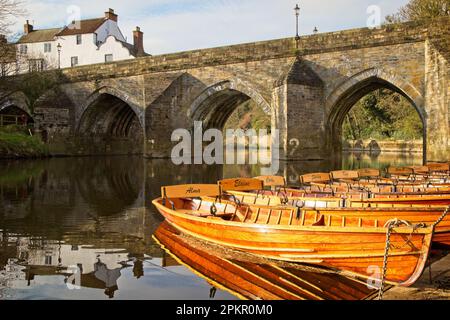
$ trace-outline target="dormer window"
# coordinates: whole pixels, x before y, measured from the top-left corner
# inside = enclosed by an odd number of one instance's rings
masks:
[[[83,35],[79,34],[77,35],[76,36],[76,44],[78,45],[82,44],[82,36]]]

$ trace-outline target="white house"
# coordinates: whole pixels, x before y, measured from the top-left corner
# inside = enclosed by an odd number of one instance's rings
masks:
[[[24,34],[17,43],[18,70],[15,72],[20,73],[70,67],[131,59],[146,55],[143,45],[143,34],[138,26],[133,33],[133,44],[127,43],[125,38],[118,26],[118,16],[113,9],[109,9],[102,18],[74,21],[68,26],[60,28],[35,30],[28,20],[24,26]]]

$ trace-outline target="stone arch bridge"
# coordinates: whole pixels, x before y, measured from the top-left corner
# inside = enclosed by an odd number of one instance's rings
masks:
[[[445,18],[433,22],[389,25],[379,29],[357,29],[302,37],[298,42],[292,38],[141,58],[135,60],[87,66],[61,70],[62,81],[57,88],[45,93],[39,100],[34,110],[36,128],[46,131],[52,151],[57,154],[143,154],[148,157],[169,157],[173,145],[170,141],[172,131],[179,128],[190,129],[196,119],[203,121],[205,127],[221,128],[236,107],[246,100],[252,99],[272,118],[272,127],[280,131],[280,158],[288,160],[324,159],[341,148],[341,130],[343,119],[352,106],[364,95],[377,88],[390,88],[408,98],[419,114],[424,126],[425,157],[429,160],[448,160],[450,148],[449,116],[449,80],[450,20]],[[11,105],[27,110],[22,93],[16,92],[3,98],[0,103],[4,107]]]

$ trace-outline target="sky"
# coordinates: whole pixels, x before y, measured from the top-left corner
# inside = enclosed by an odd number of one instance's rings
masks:
[[[298,2],[301,8],[300,19],[300,31],[302,35],[312,33],[315,26],[321,32],[327,32],[354,28],[365,27],[373,12],[367,13],[368,8],[373,5],[378,6],[382,20],[387,15],[395,12],[409,0],[208,0],[112,0],[106,1],[84,0],[23,0],[26,4],[26,14],[15,22],[14,32],[22,32],[24,20],[29,19],[36,29],[56,27],[67,25],[79,13],[82,19],[101,17],[108,8],[113,8],[119,16],[119,25],[128,42],[132,42],[132,31],[139,25],[144,33],[144,44],[146,52],[154,55],[174,52],[273,39],[295,36],[295,17],[293,9]]]

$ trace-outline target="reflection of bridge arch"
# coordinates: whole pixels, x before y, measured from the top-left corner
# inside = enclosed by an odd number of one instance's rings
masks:
[[[386,73],[378,69],[370,69],[357,74],[338,86],[326,99],[326,103],[327,119],[326,123],[328,142],[334,152],[340,152],[342,148],[342,127],[345,117],[354,105],[362,98],[366,95],[375,90],[384,88],[389,89],[402,95],[408,100],[418,113],[422,122],[423,128],[424,154],[426,151],[426,122],[427,114],[423,107],[425,101],[419,91],[410,84],[406,82],[394,75]]]
[[[79,161],[76,167],[78,175],[75,179],[78,190],[83,199],[93,210],[98,216],[113,215],[124,211],[135,206],[142,206],[139,202],[144,178],[141,173],[143,171],[142,162],[139,158],[132,158],[127,161],[120,161],[97,159],[86,161]]]
[[[193,102],[188,112],[188,118],[194,121],[204,121],[204,128],[213,128],[222,129],[230,116],[241,104],[251,99],[268,115],[273,117],[272,108],[259,93],[250,86],[237,79],[232,80],[228,80],[217,83],[209,87],[200,94]]]

